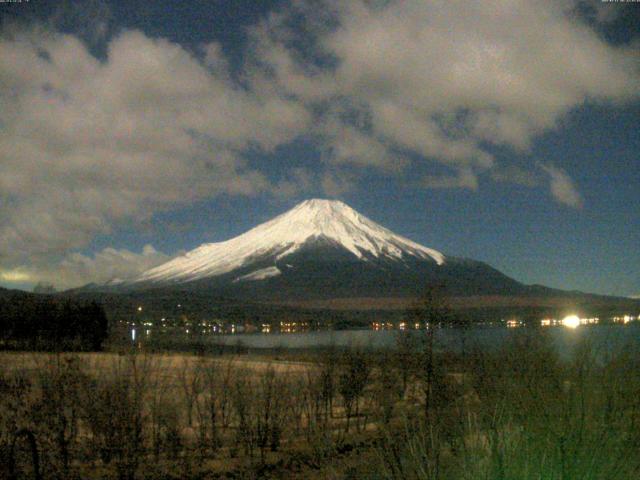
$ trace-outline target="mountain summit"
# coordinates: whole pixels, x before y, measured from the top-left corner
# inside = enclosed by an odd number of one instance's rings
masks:
[[[444,255],[392,232],[363,216],[341,201],[317,199],[310,199],[299,204],[289,211],[234,238],[223,242],[205,244],[181,256],[142,274],[136,281],[143,282],[187,282],[228,273],[258,259],[273,258],[274,266],[239,278],[255,280],[279,274],[275,263],[317,242],[332,244],[349,252],[356,258],[364,261],[384,257],[400,260],[409,257],[433,261],[440,265],[445,261]]]
[[[317,199],[305,200],[286,212],[234,238],[221,242],[204,244],[185,254],[145,272],[133,280],[105,286],[117,290],[166,289],[194,290],[244,298],[279,299],[414,296],[430,283],[445,285],[453,293],[469,295],[520,291],[524,286],[483,263],[448,256],[412,241],[387,229],[362,215],[341,201]]]
[[[408,305],[431,285],[443,286],[448,294],[459,299],[466,297],[462,304],[475,309],[484,305],[504,313],[504,309],[567,305],[574,310],[577,303],[591,302],[595,306],[611,300],[573,292],[565,292],[537,285],[526,286],[482,262],[446,255],[401,236],[367,218],[340,201],[312,199],[298,204],[290,210],[234,238],[219,243],[206,243],[191,251],[129,280],[113,280],[102,285],[90,284],[71,293],[102,299],[113,306],[115,316],[123,313],[122,305],[146,303],[163,315],[177,305],[188,303],[192,312],[256,320],[279,318],[283,315],[302,315],[300,308],[311,308],[310,318],[317,319],[319,309],[346,309],[353,312],[371,309],[383,312]],[[357,316],[332,314],[323,318],[333,321],[341,318],[352,322]]]

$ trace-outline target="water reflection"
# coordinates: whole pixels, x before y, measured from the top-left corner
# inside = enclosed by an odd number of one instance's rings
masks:
[[[241,345],[251,348],[303,348],[326,347],[334,345],[339,347],[352,346],[382,348],[395,346],[399,335],[423,335],[426,330],[382,330],[376,331],[368,329],[364,330],[324,331],[301,333],[260,335],[242,334],[218,336],[210,339],[212,344]],[[635,322],[624,328],[618,325],[595,325],[591,328],[579,328],[575,329],[561,328],[544,329],[544,334],[549,335],[561,352],[570,352],[579,340],[587,338],[597,345],[607,345],[607,348],[620,348],[631,345],[640,348],[640,326]],[[463,330],[452,328],[435,329],[434,334],[437,348],[460,351],[464,344],[468,348],[475,346],[483,348],[497,348],[519,331],[497,327],[476,326]]]

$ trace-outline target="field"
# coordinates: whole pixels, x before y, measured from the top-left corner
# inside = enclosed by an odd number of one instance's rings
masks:
[[[582,294],[572,294],[564,292],[559,292],[555,294],[539,295],[482,295],[452,296],[448,298],[450,306],[455,309],[510,308],[545,308],[560,311],[567,309],[583,308],[587,310],[635,310],[638,306],[638,301],[634,299]],[[275,302],[272,304],[285,306],[321,310],[356,311],[379,311],[392,310],[405,311],[421,299],[418,297],[354,297],[350,298],[344,298],[304,300],[285,302]]]
[[[586,339],[568,360],[557,353],[542,330],[516,331],[504,347],[492,352],[469,346],[459,354],[432,349],[430,334],[399,338],[395,348],[388,350],[329,349],[276,355],[210,356],[204,355],[150,354],[138,351],[82,354],[5,353],[0,355],[0,465],[2,478],[116,478],[120,479],[165,478],[234,478],[513,479],[637,479],[640,469],[640,356],[636,351],[622,350],[614,353],[595,349]]]

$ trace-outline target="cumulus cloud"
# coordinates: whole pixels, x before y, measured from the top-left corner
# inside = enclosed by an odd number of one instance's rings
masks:
[[[358,172],[373,169],[386,175],[409,175],[418,162],[455,172],[443,178],[429,173],[421,181],[425,188],[477,188],[480,175],[526,183],[521,175],[501,173],[493,154],[493,146],[527,156],[535,137],[556,127],[568,112],[586,103],[623,103],[638,99],[640,91],[640,52],[631,45],[611,45],[575,13],[577,0],[521,0],[480,2],[423,0],[300,0],[288,4],[251,29],[246,54],[232,75],[220,44],[213,42],[191,50],[170,41],[127,30],[109,40],[111,16],[100,1],[93,2],[97,37],[84,38],[44,28],[6,30],[0,42],[0,266],[15,276],[19,265],[65,258],[123,222],[146,224],[156,212],[222,194],[292,196],[317,186],[334,196],[354,188]],[[321,164],[315,172],[293,171],[280,182],[270,181],[269,165],[246,161],[246,152],[271,152],[303,135],[313,138],[321,148]],[[570,179],[558,166],[544,165],[555,199],[569,206],[581,206],[582,200]],[[86,43],[100,42],[105,57],[96,58]]]
[[[90,282],[103,283],[114,280],[124,280],[132,278],[147,270],[171,259],[172,257],[156,250],[152,245],[145,245],[139,254],[126,249],[106,248],[92,255],[86,255],[79,253],[72,253],[65,256],[59,263],[38,265],[21,266],[11,269],[0,271],[0,280],[9,283],[44,283],[54,285],[57,289],[81,286]]]
[[[458,175],[442,176],[426,176],[423,178],[422,185],[426,188],[436,188],[440,189],[459,188],[464,188],[472,190],[478,190],[478,180],[476,175],[470,170],[460,170]]]
[[[327,0],[323,2],[301,1],[273,16],[253,31],[256,55],[265,72],[253,72],[258,85],[276,81],[281,90],[314,108],[317,113],[316,132],[326,140],[335,162],[378,168],[409,168],[414,161],[437,162],[466,173],[462,176],[441,179],[427,176],[424,185],[475,188],[474,176],[493,168],[495,163],[490,146],[507,147],[526,156],[537,135],[556,127],[564,114],[587,102],[624,102],[638,97],[640,90],[640,54],[631,46],[612,46],[575,14],[577,1],[525,0],[486,2],[412,0],[375,2],[364,0]],[[301,17],[307,21],[299,27]]]
[[[30,274],[26,271],[24,267],[3,271],[0,271],[0,281],[11,283],[18,283],[31,282],[32,278]]]
[[[110,8],[106,0],[66,0],[57,4],[52,15],[47,21],[51,28],[64,31],[72,30],[88,44],[93,47],[97,46],[106,40],[108,34],[113,20],[113,16]]]
[[[542,181],[541,176],[538,172],[515,165],[504,165],[502,166],[498,166],[491,171],[491,178],[497,182],[505,182],[530,187],[535,187],[540,185]]]
[[[295,138],[308,122],[307,110],[298,103],[274,94],[264,95],[231,84],[220,50],[214,43],[206,47],[206,57],[199,59],[177,44],[161,39],[152,39],[137,31],[125,31],[109,43],[105,61],[96,60],[77,37],[39,30],[16,31],[0,39],[0,175],[0,258],[4,265],[64,252],[83,246],[96,234],[109,232],[113,225],[124,220],[144,221],[156,211],[223,193],[251,195],[271,187],[262,172],[247,166],[242,153],[249,148],[268,151]]]
[[[562,204],[575,208],[581,208],[583,205],[583,201],[582,197],[571,178],[561,169],[552,165],[541,164],[540,167],[550,176],[550,187],[551,193],[555,200]]]
[[[275,197],[281,199],[287,199],[298,195],[305,191],[309,190],[312,186],[314,182],[313,174],[306,169],[300,168],[294,168],[289,173],[287,178],[276,183],[272,191]]]
[[[326,172],[321,176],[321,183],[322,191],[329,197],[339,198],[346,193],[354,190],[355,188],[356,180],[353,174],[342,171],[343,172]]]

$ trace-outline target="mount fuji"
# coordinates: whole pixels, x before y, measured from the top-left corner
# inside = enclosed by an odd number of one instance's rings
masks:
[[[387,229],[362,215],[341,201],[314,199],[302,202],[289,211],[230,240],[204,244],[168,262],[151,269],[128,281],[111,282],[103,287],[113,291],[173,290],[207,292],[239,298],[285,301],[304,299],[353,298],[358,297],[411,297],[420,294],[428,284],[437,284],[445,287],[449,293],[459,295],[521,294],[529,288],[482,262],[448,256],[410,240]]]

